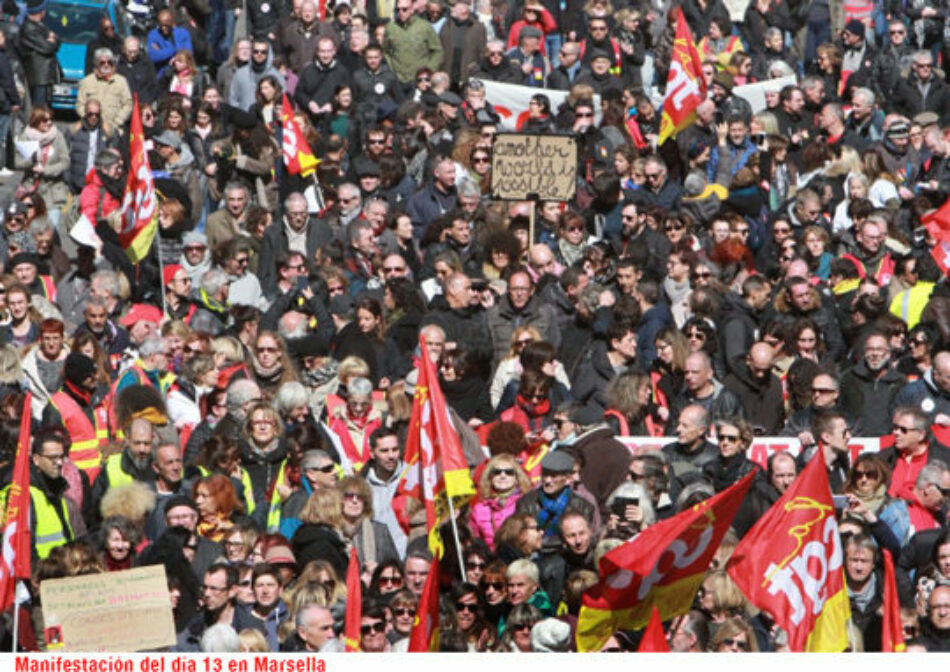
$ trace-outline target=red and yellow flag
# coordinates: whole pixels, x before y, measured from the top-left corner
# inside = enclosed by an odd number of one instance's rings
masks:
[[[0,612],[5,611],[15,603],[16,580],[29,580],[31,576],[30,566],[31,560],[30,497],[31,413],[32,394],[27,392],[24,399],[18,438],[17,450],[11,484],[5,494],[3,514],[3,550],[0,562]]]
[[[668,74],[658,139],[658,144],[663,144],[666,139],[687,127],[695,120],[695,108],[706,98],[706,87],[702,72],[702,63],[682,10],[678,10],[673,49]]]
[[[766,514],[760,518],[736,548],[727,565],[727,571],[748,599],[759,608],[769,612],[777,624],[788,632],[790,649],[795,652],[841,652],[848,646],[846,625],[850,617],[850,607],[843,569],[843,553],[822,451],[818,451],[796,480]]]
[[[906,649],[901,618],[901,610],[897,586],[895,570],[892,555],[887,549],[883,549],[884,571],[882,635],[882,652],[904,652]]]
[[[145,141],[138,99],[136,95],[130,125],[129,148],[129,173],[122,206],[122,229],[119,233],[120,244],[133,263],[137,263],[147,256],[157,231],[158,223],[158,207],[155,186],[145,150]]]
[[[355,544],[352,548],[347,571],[346,580],[347,593],[345,605],[344,636],[345,652],[361,652],[362,588],[360,574],[360,564]]]
[[[299,174],[305,177],[314,172],[319,163],[294,118],[293,109],[286,94],[284,93],[282,103],[282,149],[284,160],[288,173],[294,175]]]
[[[659,612],[655,604],[654,605],[649,623],[643,634],[639,647],[636,652],[670,652],[670,648],[666,638]]]
[[[435,556],[441,556],[442,544],[437,528],[449,515],[449,496],[456,510],[475,495],[475,489],[459,438],[448,414],[448,408],[424,339],[420,336],[421,353],[419,375],[413,402],[405,452],[406,469],[397,488],[397,494],[415,498],[425,503],[430,549]]]
[[[408,649],[409,652],[437,652],[439,648],[439,559],[435,557],[431,565],[423,589],[412,629],[410,633]]]
[[[721,493],[645,530],[631,541],[606,554],[600,562],[600,582],[584,595],[577,627],[577,647],[580,652],[599,651],[610,636],[618,629],[639,629],[647,624],[653,608],[657,608],[661,620],[670,619],[689,610],[712,557],[729,527],[754,478],[754,471]]]

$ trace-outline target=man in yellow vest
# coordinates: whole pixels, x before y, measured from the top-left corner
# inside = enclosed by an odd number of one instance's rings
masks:
[[[155,434],[152,424],[147,420],[138,417],[131,424],[126,435],[125,447],[121,452],[109,456],[94,483],[92,493],[95,510],[93,515],[98,516],[100,500],[110,488],[125,485],[136,481],[149,484],[155,479],[155,472],[152,468],[152,451],[155,438]]]
[[[69,486],[62,474],[63,466],[67,452],[64,437],[54,428],[45,428],[34,436],[30,477],[30,526],[34,558],[46,558],[53,549],[85,534],[85,527],[76,504],[65,495]],[[10,485],[0,492],[0,510],[5,511]]]

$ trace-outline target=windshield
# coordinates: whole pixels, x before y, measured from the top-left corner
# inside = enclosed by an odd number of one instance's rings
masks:
[[[75,5],[64,5],[49,3],[44,21],[45,25],[62,37],[64,42],[79,43],[89,43],[99,35],[99,20],[105,13],[104,8]]]

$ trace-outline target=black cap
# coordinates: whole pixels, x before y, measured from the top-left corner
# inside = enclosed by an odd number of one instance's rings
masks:
[[[181,506],[186,506],[194,510],[195,512],[200,514],[198,507],[194,500],[188,496],[179,494],[171,497],[166,501],[164,508],[165,513],[174,508]]]
[[[80,386],[87,378],[91,376],[95,377],[97,372],[96,366],[93,360],[87,356],[80,353],[70,353],[65,360],[64,369],[64,374],[65,380],[76,386]]]
[[[241,129],[253,129],[258,125],[258,121],[255,115],[239,108],[229,108],[229,117],[234,127]]]
[[[353,163],[354,172],[358,177],[371,176],[380,177],[380,169],[377,163],[365,156],[361,155],[356,157]]]

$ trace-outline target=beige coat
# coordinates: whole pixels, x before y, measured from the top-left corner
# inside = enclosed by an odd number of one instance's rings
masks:
[[[82,79],[79,85],[76,107],[78,115],[83,116],[86,102],[90,99],[97,99],[101,106],[102,121],[113,128],[120,129],[130,119],[133,107],[133,99],[126,78],[121,75],[116,74],[108,80],[98,78],[94,72]]]

